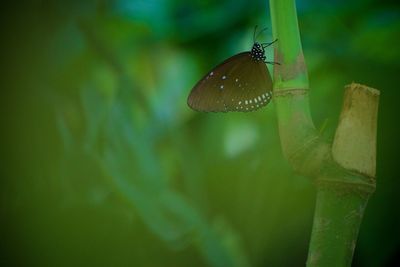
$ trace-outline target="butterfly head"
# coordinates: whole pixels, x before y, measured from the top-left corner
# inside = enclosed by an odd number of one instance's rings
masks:
[[[251,53],[251,57],[256,61],[264,61],[266,59],[265,55],[265,51],[263,46],[257,42],[255,42],[252,48]]]

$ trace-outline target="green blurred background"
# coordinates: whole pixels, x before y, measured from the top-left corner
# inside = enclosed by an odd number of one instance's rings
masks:
[[[197,113],[187,108],[186,99],[193,85],[212,67],[228,57],[251,48],[254,25],[271,28],[267,1],[229,0],[216,1],[196,0],[114,0],[80,1],[34,0],[12,4],[1,4],[1,88],[0,266],[212,266],[305,266],[315,201],[315,188],[307,178],[295,175],[281,153],[274,104],[258,112],[243,114],[213,114]],[[355,81],[381,90],[378,136],[377,189],[370,201],[361,228],[353,266],[399,266],[400,243],[399,204],[400,198],[399,149],[400,11],[397,1],[346,0],[324,1],[302,0],[297,2],[304,51],[311,84],[311,106],[314,120],[324,138],[332,139],[340,111],[344,85]],[[272,41],[271,29],[258,38],[263,41]],[[272,48],[266,58],[272,59]]]

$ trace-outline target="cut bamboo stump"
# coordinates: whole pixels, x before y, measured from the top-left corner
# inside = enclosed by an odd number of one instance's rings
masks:
[[[352,83],[346,87],[343,105],[339,122],[332,147],[333,162],[318,178],[318,193],[309,253],[307,263],[307,267],[346,267],[351,265],[359,229],[368,199],[375,189],[377,117],[380,91],[360,84]]]
[[[344,101],[338,127],[336,131],[335,137],[332,148],[332,153],[334,160],[346,169],[354,171],[373,178],[375,177],[376,169],[376,146],[377,124],[377,116],[380,91],[357,83],[352,83],[346,87]]]

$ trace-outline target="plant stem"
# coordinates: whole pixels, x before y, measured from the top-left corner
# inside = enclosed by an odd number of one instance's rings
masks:
[[[275,60],[281,64],[274,67],[274,102],[276,106],[279,130],[283,154],[290,163],[295,171],[311,178],[317,183],[317,199],[307,267],[350,266],[362,217],[369,197],[375,189],[375,169],[377,108],[379,100],[379,91],[362,85],[354,84],[347,87],[340,121],[333,145],[322,140],[316,130],[311,117],[308,94],[308,77],[303,55],[298,26],[296,9],[294,0],[270,0],[271,17],[274,38],[278,39],[275,48]]]
[[[307,264],[308,267],[333,266],[351,266],[352,259],[361,222],[368,199],[375,189],[375,177],[377,116],[379,97],[379,91],[365,86],[354,83],[346,87],[344,102],[332,149],[333,160],[347,169],[347,175],[340,172],[340,168],[334,168],[323,172],[318,179],[318,185],[317,202]]]
[[[275,50],[275,61],[281,64],[276,66],[274,70],[274,89],[277,90],[294,88],[301,89],[308,89],[309,86],[307,72],[303,56],[299,30],[298,28],[296,8],[294,0],[270,0],[270,4],[272,24],[274,39],[278,39],[274,46]]]
[[[270,0],[270,4],[272,24],[274,39],[278,39],[275,46],[275,56],[274,60],[281,64],[274,67],[274,101],[277,111],[278,123],[283,154],[297,172],[304,174],[311,177],[315,177],[319,171],[321,163],[330,152],[330,146],[321,140],[312,120],[309,105],[308,89],[309,85],[307,71],[303,55],[302,48],[297,20],[297,15],[294,0]]]
[[[359,228],[368,199],[369,194],[355,194],[351,191],[341,193],[343,189],[332,189],[331,186],[327,186],[318,188],[317,203],[315,211],[314,221],[307,263],[307,267],[317,266],[321,267],[334,266],[341,266],[339,267],[351,266],[352,258],[355,246]]]

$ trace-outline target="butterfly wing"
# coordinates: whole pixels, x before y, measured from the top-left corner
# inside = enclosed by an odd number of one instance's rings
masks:
[[[264,62],[253,60],[249,51],[234,56],[228,59],[216,67],[198,82],[192,90],[188,98],[188,105],[193,109],[198,111],[213,112],[217,112],[240,111],[244,112],[256,110],[268,104],[272,95],[272,81],[267,68]]]

